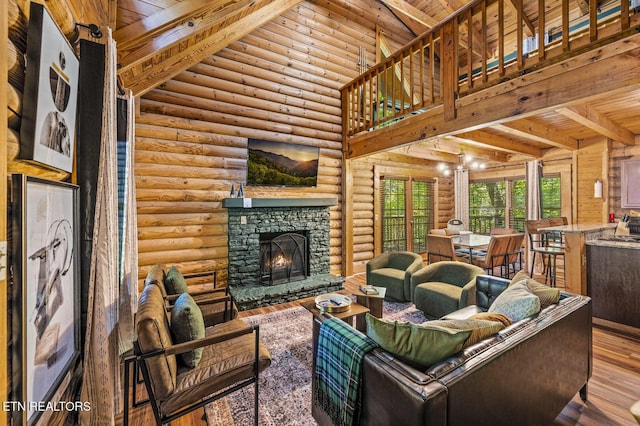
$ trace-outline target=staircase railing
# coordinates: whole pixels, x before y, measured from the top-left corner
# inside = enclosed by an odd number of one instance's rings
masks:
[[[475,0],[448,17],[385,60],[373,66],[342,88],[343,116],[343,128],[347,137],[383,126],[441,104],[446,118],[454,119],[456,115],[456,100],[482,89],[517,76],[604,45],[632,34],[639,22],[638,7],[630,8],[630,0],[615,0],[599,6],[596,1],[540,0],[523,4],[523,0]],[[581,4],[580,8],[569,9],[570,4]]]

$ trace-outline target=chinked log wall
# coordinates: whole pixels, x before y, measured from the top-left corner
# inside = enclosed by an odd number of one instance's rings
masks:
[[[139,279],[141,284],[150,267],[157,262],[175,264],[186,272],[217,270],[219,283],[225,286],[227,278],[227,210],[222,208],[222,199],[229,196],[231,185],[244,182],[246,173],[247,137],[317,146],[321,147],[318,184],[317,188],[244,187],[244,197],[339,197],[339,206],[331,208],[330,251],[331,273],[341,274],[342,252],[342,140],[340,88],[359,73],[358,58],[359,47],[364,46],[369,64],[375,63],[376,27],[370,16],[380,17],[378,23],[387,34],[393,34],[396,48],[412,39],[403,26],[384,8],[372,1],[361,0],[353,2],[332,2],[330,11],[319,2],[304,2],[263,27],[143,96],[140,101],[140,113],[136,121],[136,175],[138,214],[139,256]],[[372,185],[370,181],[363,205],[356,212],[358,231],[370,235],[358,235],[357,259],[372,257],[373,221]]]

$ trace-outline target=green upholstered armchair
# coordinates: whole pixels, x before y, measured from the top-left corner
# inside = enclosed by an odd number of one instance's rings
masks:
[[[485,273],[482,268],[467,263],[452,261],[443,261],[430,264],[413,274],[411,281],[411,299],[418,309],[422,310],[428,319],[437,319],[447,314],[475,303],[475,288],[476,276]]]
[[[397,301],[410,301],[410,284],[412,274],[419,270],[423,264],[423,260],[420,255],[415,253],[402,251],[403,252],[388,252],[380,254],[367,263],[366,268],[366,279],[368,285],[384,287],[387,289],[385,298]]]

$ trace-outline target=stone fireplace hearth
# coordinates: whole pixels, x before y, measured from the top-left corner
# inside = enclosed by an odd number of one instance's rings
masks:
[[[329,207],[338,203],[336,198],[268,198],[258,199],[228,198],[222,203],[228,210],[228,285],[238,308],[243,310],[271,305],[343,289],[343,277],[330,274],[330,220]]]

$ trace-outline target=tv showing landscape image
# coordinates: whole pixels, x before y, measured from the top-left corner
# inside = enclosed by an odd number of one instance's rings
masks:
[[[295,144],[276,142],[257,139],[248,139],[247,185],[307,186],[316,186],[319,160],[319,148]]]

